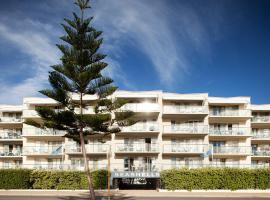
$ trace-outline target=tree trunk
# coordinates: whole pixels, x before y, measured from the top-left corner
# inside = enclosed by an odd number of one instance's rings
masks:
[[[82,132],[80,134],[81,147],[83,155],[84,161],[84,165],[85,171],[87,178],[88,182],[88,186],[90,195],[90,199],[93,200],[97,199],[95,198],[95,194],[92,181],[91,175],[89,170],[88,161],[86,154],[86,152],[84,140]]]
[[[92,181],[91,175],[89,170],[88,161],[86,153],[85,144],[83,134],[83,129],[81,126],[80,131],[80,136],[81,148],[84,160],[84,167],[88,182],[88,186],[90,195],[90,200],[95,200],[96,198],[95,199],[95,194]],[[83,109],[82,111],[83,108],[82,93],[80,95],[80,115],[84,114],[83,113]]]

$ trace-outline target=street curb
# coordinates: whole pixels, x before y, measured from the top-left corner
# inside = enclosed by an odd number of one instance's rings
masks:
[[[159,189],[158,192],[165,193],[165,192],[170,193],[175,193],[173,192],[182,193],[221,193],[219,192],[226,193],[270,193],[270,189],[262,190],[249,190],[251,189],[243,190],[191,190],[193,191],[186,190],[173,190]]]

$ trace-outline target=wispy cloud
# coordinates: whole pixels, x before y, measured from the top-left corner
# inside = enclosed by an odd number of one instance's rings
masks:
[[[48,34],[49,25],[41,24],[42,23],[29,20],[24,22],[25,28],[17,27],[11,27],[8,25],[0,22],[0,37],[8,42],[21,53],[27,56],[29,60],[30,66],[25,67],[25,74],[32,72],[33,76],[27,78],[21,82],[17,82],[14,84],[7,84],[4,80],[0,80],[1,88],[0,99],[0,103],[5,103],[18,104],[22,103],[22,97],[37,95],[37,91],[41,89],[46,84],[47,80],[47,75],[49,66],[56,63],[58,58],[59,53],[54,46]]]
[[[167,6],[165,1],[143,1],[139,0],[135,1],[128,0],[122,1],[108,1],[102,0],[97,2],[95,14],[96,18],[96,23],[100,25],[105,34],[110,45],[107,45],[109,54],[122,54],[121,47],[125,46],[129,44],[141,51],[151,62],[163,85],[168,86],[174,83],[174,80],[181,81],[188,72],[192,66],[188,60],[190,51],[202,52],[204,54],[210,51],[210,46],[206,29],[194,9],[185,5],[179,6],[175,8]]]

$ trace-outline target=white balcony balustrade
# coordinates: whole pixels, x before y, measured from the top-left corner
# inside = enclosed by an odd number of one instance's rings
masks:
[[[146,103],[128,103],[122,106],[120,110],[121,111],[125,111],[129,110],[127,111],[140,112],[159,112],[159,104],[155,103],[150,103],[144,102]]]
[[[236,154],[251,155],[251,147],[247,146],[214,146],[213,148],[213,152],[214,156],[216,154]]]
[[[18,123],[22,122],[22,119],[21,118],[9,117],[0,117],[0,124],[1,122],[6,123]]]
[[[23,135],[26,136],[64,136],[66,133],[66,131],[57,130],[53,129],[47,129],[31,128],[24,128],[23,131]]]
[[[23,118],[40,118],[40,117],[37,112],[36,110],[24,110],[23,113]]]
[[[125,152],[132,152],[137,153],[142,152],[157,153],[158,151],[158,145],[155,143],[139,143],[127,144],[120,143],[116,144],[116,152],[124,153]]]
[[[252,155],[255,156],[268,156],[266,157],[270,156],[270,147],[262,147],[264,148],[258,147],[257,149],[253,149],[252,151]]]
[[[11,151],[7,151],[3,150],[5,151],[0,151],[0,157],[11,157],[22,156],[22,152],[23,151],[19,150],[16,149]]]
[[[27,156],[34,155],[48,155],[52,156],[63,155],[63,146],[61,145],[57,145],[59,146],[24,146],[23,149],[23,155],[29,155]]]
[[[217,110],[219,111],[212,109],[210,109],[210,116],[216,117],[214,116],[225,117],[247,117],[251,116],[251,112],[252,111],[243,109],[231,110]]]
[[[126,132],[157,132],[159,131],[159,127],[158,123],[152,122],[154,123],[137,123],[131,126],[123,127],[121,131],[121,132],[125,133]]]
[[[164,105],[163,108],[163,112],[166,114],[207,114],[208,112],[208,107],[206,106],[189,106],[173,105]]]
[[[86,151],[87,154],[91,154],[100,153],[105,154],[107,153],[109,149],[109,145],[107,144],[87,144],[85,145]],[[69,154],[76,153],[77,153],[81,154],[82,152],[81,148],[80,146],[72,145],[66,145],[65,148],[65,152]]]
[[[163,147],[163,153],[203,153],[209,150],[209,145],[205,144],[188,144],[184,143],[186,144],[165,144]]]
[[[259,123],[270,123],[270,117],[268,116],[253,116],[251,120],[252,122]]]
[[[95,106],[88,106],[82,109],[82,113],[87,115],[88,114],[95,114],[94,107]],[[80,112],[80,108],[75,108],[75,113],[79,114]]]
[[[210,127],[209,131],[209,135],[222,136],[248,136],[252,135],[250,133],[250,128],[246,127],[234,127],[227,129],[224,128],[223,130],[222,128],[220,129],[212,127]]]
[[[253,130],[252,134],[252,138],[255,139],[269,139],[270,141],[270,132],[263,132],[265,131],[259,132],[254,132]]]
[[[7,131],[1,131],[0,134],[0,140],[11,140],[22,139],[22,134],[21,132]]]
[[[201,133],[207,134],[208,132],[208,126],[206,125],[194,125],[178,124],[176,125],[164,125],[163,128],[163,132],[166,133],[183,134],[203,134]]]

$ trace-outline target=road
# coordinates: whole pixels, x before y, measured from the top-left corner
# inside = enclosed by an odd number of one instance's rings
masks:
[[[270,197],[256,197],[252,196],[248,197],[129,197],[125,196],[121,197],[122,196],[115,196],[117,197],[112,197],[111,200],[165,200],[214,200],[270,200]],[[9,196],[4,196],[0,195],[0,200],[85,200],[89,199],[87,197],[69,196],[58,197],[46,196],[13,196],[7,195]],[[99,200],[103,200],[108,199],[103,197],[98,197],[97,199]]]

